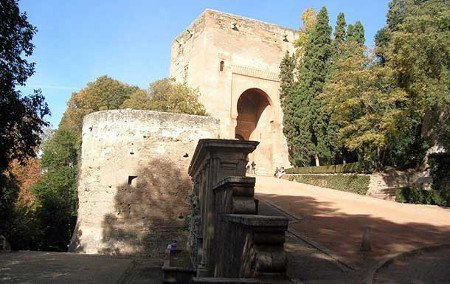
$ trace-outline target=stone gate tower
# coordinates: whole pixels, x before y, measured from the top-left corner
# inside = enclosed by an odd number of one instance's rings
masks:
[[[220,138],[260,141],[259,147],[248,159],[256,161],[258,173],[265,174],[272,172],[276,166],[289,166],[286,140],[282,131],[282,113],[279,97],[279,65],[286,51],[294,52],[293,43],[297,36],[296,31],[286,28],[255,20],[211,10],[205,10],[185,31],[176,38],[172,45],[171,54],[170,76],[174,78],[179,82],[186,82],[190,87],[198,88],[201,94],[200,100],[205,106],[209,114],[220,120]]]

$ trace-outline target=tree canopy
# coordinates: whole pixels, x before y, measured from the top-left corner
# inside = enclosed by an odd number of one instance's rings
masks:
[[[51,114],[40,90],[36,90],[30,96],[23,96],[17,87],[25,85],[27,79],[34,74],[34,63],[28,61],[28,57],[32,55],[34,47],[32,41],[37,29],[29,23],[26,14],[19,11],[17,0],[0,0],[0,116],[0,234],[4,234],[11,242],[14,248],[18,248],[18,244],[25,246],[31,242],[30,233],[33,229],[31,223],[33,219],[26,209],[16,204],[19,194],[19,190],[23,180],[16,178],[17,171],[17,161],[22,164],[35,155],[41,139],[42,127],[49,125],[45,120],[45,116]]]
[[[40,138],[41,128],[49,124],[43,118],[50,113],[48,107],[41,92],[37,89],[32,95],[26,96],[22,96],[21,92],[17,90],[17,86],[24,85],[26,81],[34,72],[34,63],[28,61],[26,58],[32,55],[34,47],[32,40],[36,30],[28,21],[26,13],[21,13],[16,0],[0,0],[0,7],[0,100],[0,172],[3,172],[8,166],[9,162],[15,159],[22,161],[30,156],[34,156],[36,147],[40,142]]]
[[[433,145],[449,150],[450,132],[449,122],[450,116],[450,7],[447,0],[393,0],[389,5],[386,25],[375,35],[376,46],[373,53],[365,47],[364,27],[360,21],[347,25],[343,13],[338,15],[333,39],[322,9],[315,19],[314,28],[310,29],[306,41],[299,42],[302,56],[291,66],[292,59],[286,54],[280,65],[281,104],[284,114],[284,131],[287,139],[291,162],[295,165],[310,165],[314,155],[316,162],[332,163],[337,161],[356,158],[367,169],[381,169],[387,166],[402,168],[418,167],[422,162],[428,148]]]
[[[149,85],[149,89],[147,92],[142,90],[134,92],[128,99],[123,102],[122,108],[146,109],[150,110],[198,115],[208,115],[204,107],[198,100],[200,94],[197,90],[190,88],[185,84],[176,83],[174,79],[166,78],[154,82]]]

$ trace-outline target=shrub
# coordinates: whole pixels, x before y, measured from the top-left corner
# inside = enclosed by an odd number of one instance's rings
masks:
[[[365,195],[368,189],[370,180],[370,176],[364,175],[347,175],[338,174],[334,175],[292,175],[293,179],[298,182],[329,188],[344,191]],[[290,177],[287,178],[290,179]]]
[[[438,191],[450,191],[450,153],[434,153],[429,155],[428,162],[430,166],[430,174],[433,179],[433,183],[432,188]]]
[[[360,167],[358,163],[346,163],[348,164],[330,165],[321,166],[305,167],[299,167],[287,169],[286,172],[288,174],[324,174],[347,173],[355,173],[360,172]]]
[[[408,187],[404,187],[396,189],[396,201],[402,203],[426,204],[435,205],[446,206],[447,204],[445,197],[441,195],[438,191],[432,190],[417,189]]]

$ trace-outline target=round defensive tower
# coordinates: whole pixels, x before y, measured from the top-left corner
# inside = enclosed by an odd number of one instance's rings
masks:
[[[190,206],[191,183],[187,171],[191,157],[200,138],[219,138],[219,121],[210,117],[136,110],[111,110],[92,113],[84,117],[82,135],[82,149],[78,181],[78,193],[79,203],[77,224],[68,251],[92,254],[138,255],[159,257],[163,255],[168,242],[177,239],[182,247],[187,234],[186,219]]]

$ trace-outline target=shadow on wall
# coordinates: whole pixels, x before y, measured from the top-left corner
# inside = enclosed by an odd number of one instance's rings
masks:
[[[74,252],[81,253],[85,253],[85,246],[81,244],[81,237],[83,233],[81,229],[78,227],[80,226],[79,219],[77,219],[76,225],[68,248],[68,252]]]
[[[256,194],[257,198],[260,199],[260,214],[284,215],[280,210],[267,206],[266,200],[288,212],[294,215],[299,219],[290,221],[289,229],[300,233],[330,249],[346,261],[361,266],[365,266],[390,254],[402,252],[421,247],[450,243],[450,222],[440,221],[442,225],[436,225],[424,223],[414,222],[414,212],[410,212],[410,214],[396,217],[397,211],[392,209],[392,220],[372,216],[368,214],[346,214],[335,207],[334,203],[319,201],[313,197],[267,194]],[[360,252],[363,231],[365,226],[370,226],[370,236],[371,252]],[[435,208],[444,214],[448,214],[445,209]],[[436,216],[429,216],[430,220]],[[412,221],[407,222],[408,218]]]
[[[102,224],[103,234],[103,249],[100,253],[114,255],[133,255],[158,258],[162,258],[168,243],[176,239],[180,247],[184,247],[188,229],[186,218],[190,211],[190,194],[192,190],[191,182],[186,173],[182,173],[171,161],[162,159],[152,159],[145,168],[141,168],[132,176],[128,176],[128,181],[118,186],[114,201],[114,213],[106,215]]]

